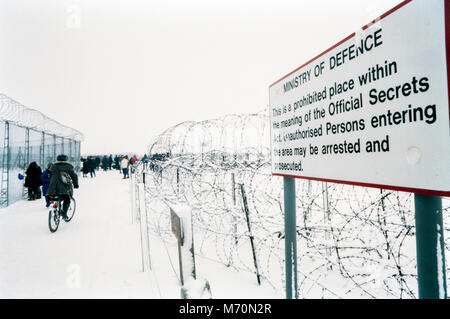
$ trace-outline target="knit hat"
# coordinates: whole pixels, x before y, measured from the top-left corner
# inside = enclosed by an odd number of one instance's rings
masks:
[[[57,156],[57,161],[67,161],[68,159],[67,155],[61,154]]]

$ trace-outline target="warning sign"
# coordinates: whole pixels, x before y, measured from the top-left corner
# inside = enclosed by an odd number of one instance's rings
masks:
[[[449,43],[445,33],[449,9],[444,0],[409,0],[403,2],[373,22],[354,33],[271,85],[269,89],[270,101],[272,173],[277,175],[319,180],[445,196],[450,196],[450,141],[448,65]]]

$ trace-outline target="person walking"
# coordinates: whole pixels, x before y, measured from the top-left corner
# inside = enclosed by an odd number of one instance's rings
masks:
[[[95,162],[95,170],[99,170],[100,168],[101,160],[99,156],[98,156],[94,158]]]
[[[108,164],[109,170],[112,170],[112,166],[113,162],[112,154],[111,153],[108,159]]]
[[[115,169],[119,171],[119,174],[121,170],[120,165],[120,161],[121,159],[117,154],[114,158]]]
[[[39,188],[42,184],[40,177],[42,173],[42,171],[35,161],[33,161],[28,167],[26,171],[26,174],[24,186],[28,188],[28,200],[34,200],[38,198],[39,198],[40,191]]]
[[[142,159],[143,167],[144,171],[145,170],[147,169],[148,161],[147,153],[146,155],[145,153]]]
[[[89,174],[88,160],[86,159],[82,159],[82,169],[83,177],[87,177],[88,172]]]
[[[124,179],[129,177],[128,171],[129,167],[129,162],[128,157],[126,154],[124,157],[123,155],[121,162],[120,161],[120,166],[122,170],[124,178],[123,176],[123,180]]]
[[[104,155],[102,159],[102,169],[105,171],[107,171],[108,167],[108,159],[106,155]]]
[[[74,168],[72,164],[67,161],[68,157],[63,154],[57,156],[57,160],[50,168],[50,173],[51,175],[49,187],[47,191],[47,196],[57,195],[62,197],[63,201],[63,218],[66,214],[70,205],[71,199],[73,195],[73,188],[77,189],[79,187],[77,174],[74,172]]]
[[[49,207],[50,205],[50,201],[47,195],[47,193],[50,183],[50,177],[51,177],[50,173],[51,163],[50,163],[47,168],[42,173],[40,178],[42,183],[42,193],[45,198],[46,202],[46,207]]]
[[[96,162],[94,158],[90,157],[88,157],[87,162],[88,172],[89,170],[90,176],[91,178],[95,176],[96,176],[95,170],[96,168]]]

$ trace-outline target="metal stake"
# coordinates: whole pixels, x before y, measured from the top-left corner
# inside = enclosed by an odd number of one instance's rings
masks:
[[[420,299],[447,299],[446,282],[445,252],[443,228],[442,205],[442,201],[440,197],[436,196],[416,194],[414,195],[415,203],[416,244],[417,256],[418,288]]]
[[[286,299],[293,299],[293,294],[296,300],[298,298],[297,273],[297,256],[296,233],[296,204],[295,181],[293,178],[284,177],[284,200],[285,222],[285,264],[286,286]]]

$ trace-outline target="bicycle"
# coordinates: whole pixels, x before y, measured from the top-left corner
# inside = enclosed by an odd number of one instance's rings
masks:
[[[61,218],[66,222],[70,222],[74,216],[76,207],[76,203],[75,199],[71,196],[71,200],[70,205],[67,211],[66,216],[64,216],[63,211],[63,198],[57,195],[53,195],[49,197],[50,201],[50,205],[49,218],[48,222],[49,228],[52,233],[56,232],[59,226]]]

